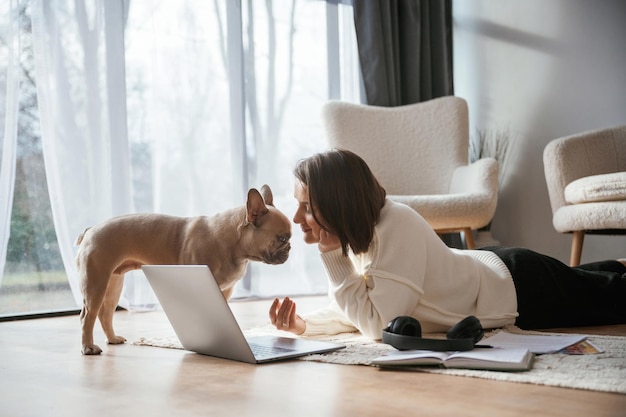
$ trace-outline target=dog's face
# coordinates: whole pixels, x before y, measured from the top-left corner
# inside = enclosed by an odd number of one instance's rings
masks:
[[[251,189],[248,193],[247,208],[247,219],[248,223],[244,229],[244,233],[248,233],[246,239],[250,247],[255,248],[255,254],[249,254],[249,259],[263,262],[269,264],[281,264],[287,261],[290,249],[291,227],[291,221],[279,210],[273,206],[273,196],[268,185],[264,185],[261,189],[261,193],[255,189]]]

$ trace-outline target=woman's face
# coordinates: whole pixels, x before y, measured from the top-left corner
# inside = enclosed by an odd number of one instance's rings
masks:
[[[308,187],[304,185],[299,181],[296,181],[294,189],[294,196],[297,200],[298,206],[293,218],[294,223],[299,224],[304,234],[304,241],[309,244],[317,244],[320,240],[320,233],[321,227],[317,222],[313,216],[312,208],[309,201],[308,191]]]

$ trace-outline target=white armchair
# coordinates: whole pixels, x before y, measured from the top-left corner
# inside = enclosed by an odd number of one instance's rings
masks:
[[[322,112],[327,138],[331,147],[348,149],[360,155],[368,164],[387,192],[390,198],[408,205],[421,214],[437,233],[464,232],[467,248],[474,248],[471,230],[485,226],[491,221],[497,205],[498,185],[498,164],[494,158],[485,158],[468,165],[469,135],[468,109],[465,100],[451,95],[420,103],[396,107],[381,107],[334,101],[326,103]]]
[[[556,231],[562,233],[573,233],[570,261],[571,266],[579,265],[581,256],[585,233],[610,234],[626,234],[626,125],[617,127],[586,132],[553,140],[545,147],[543,155],[545,174],[553,216],[553,225]]]

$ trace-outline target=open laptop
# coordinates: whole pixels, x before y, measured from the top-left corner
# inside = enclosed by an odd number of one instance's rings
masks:
[[[270,335],[266,336],[245,337],[209,268],[205,265],[146,265],[142,268],[176,334],[184,348],[201,354],[250,363],[261,363],[338,350],[346,346],[328,342]]]

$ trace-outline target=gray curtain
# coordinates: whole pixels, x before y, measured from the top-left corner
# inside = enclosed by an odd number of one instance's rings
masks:
[[[363,78],[367,104],[382,106],[396,106],[424,101],[434,98],[453,94],[452,51],[452,0],[353,0],[354,15],[360,62]]]

